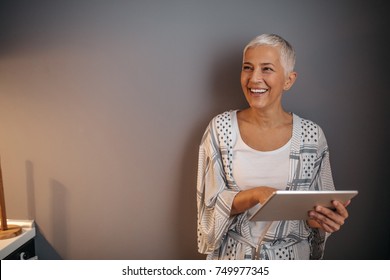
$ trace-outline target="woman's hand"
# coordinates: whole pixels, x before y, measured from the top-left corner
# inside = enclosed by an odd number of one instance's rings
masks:
[[[276,189],[271,187],[261,186],[262,187],[257,187],[247,190],[239,192],[235,197],[233,201],[231,212],[231,215],[235,215],[244,212],[258,204],[258,203],[263,204],[269,197],[271,195],[276,191]]]
[[[349,201],[343,205],[340,201],[333,201],[332,203],[335,208],[335,210],[320,206],[316,206],[314,210],[310,211],[309,214],[310,219],[308,221],[309,226],[315,228],[322,228],[325,232],[332,233],[338,231],[345,222],[349,215],[346,207],[351,203]]]

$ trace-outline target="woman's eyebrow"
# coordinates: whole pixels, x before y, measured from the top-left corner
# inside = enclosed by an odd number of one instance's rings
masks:
[[[259,64],[262,66],[276,66],[272,63],[268,62],[264,63]]]
[[[269,62],[263,62],[265,63],[261,63],[258,65],[265,66],[275,66],[273,63]],[[253,65],[253,63],[245,61],[242,63],[245,64]]]

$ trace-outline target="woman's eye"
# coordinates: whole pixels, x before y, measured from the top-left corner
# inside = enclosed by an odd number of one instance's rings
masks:
[[[264,67],[263,70],[265,72],[273,72],[273,69],[269,67]]]
[[[245,71],[248,71],[252,69],[250,66],[245,65],[241,68]]]

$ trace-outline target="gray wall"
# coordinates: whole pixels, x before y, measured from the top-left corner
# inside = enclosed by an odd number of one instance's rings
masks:
[[[389,56],[384,33],[386,16],[383,6],[372,1],[176,1],[2,1],[0,5],[0,152],[4,179],[8,217],[16,219],[35,219],[38,228],[37,249],[40,259],[202,259],[196,248],[196,211],[195,192],[198,145],[205,126],[213,116],[225,110],[245,107],[246,103],[241,93],[239,81],[241,50],[252,37],[261,33],[278,33],[290,41],[297,49],[299,81],[285,96],[285,108],[319,123],[326,133],[330,147],[335,182],[339,189],[357,189],[361,192],[350,208],[350,217],[341,231],[330,237],[325,258],[330,259],[389,259],[390,246],[388,210],[389,190],[384,178],[388,169],[388,149],[384,149],[389,139],[386,91]]]

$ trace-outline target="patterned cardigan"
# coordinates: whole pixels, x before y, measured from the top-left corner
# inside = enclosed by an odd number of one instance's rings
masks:
[[[271,221],[269,227],[260,244],[254,244],[251,238],[247,212],[232,216],[230,216],[233,199],[240,190],[233,177],[232,172],[233,147],[237,136],[232,126],[232,117],[233,111],[227,111],[213,118],[209,124],[203,136],[199,149],[197,187],[198,251],[203,254],[207,254],[207,259],[252,259],[256,258],[269,259],[322,259],[326,240],[328,236],[323,230],[309,228],[305,221]],[[290,163],[288,179],[286,190],[334,190],[334,186],[331,172],[327,142],[322,130],[317,124],[293,114],[293,132],[289,159]]]

